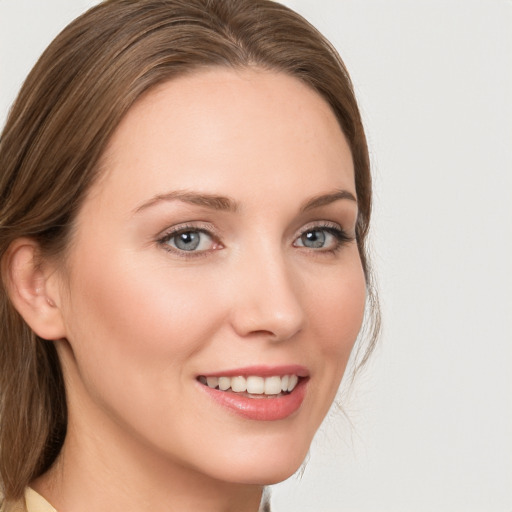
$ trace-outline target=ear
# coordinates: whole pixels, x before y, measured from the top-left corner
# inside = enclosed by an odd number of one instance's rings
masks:
[[[50,340],[57,340],[65,337],[65,329],[60,307],[60,291],[57,274],[53,268],[39,258],[40,251],[37,242],[28,238],[20,238],[11,243],[2,263],[4,279],[10,299],[16,309],[39,338]]]

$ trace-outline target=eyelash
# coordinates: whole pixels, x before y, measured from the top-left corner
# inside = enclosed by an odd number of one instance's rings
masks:
[[[332,223],[325,223],[309,225],[304,228],[296,238],[295,241],[299,240],[308,233],[321,231],[326,232],[333,236],[336,242],[334,247],[330,249],[315,249],[302,246],[296,246],[294,241],[294,246],[303,248],[312,251],[317,254],[335,254],[344,247],[347,243],[351,242],[355,239],[348,235],[346,231],[342,229],[339,225]]]
[[[183,258],[194,258],[207,256],[207,254],[217,249],[197,251],[186,251],[170,246],[169,243],[172,239],[177,237],[181,234],[190,233],[201,233],[210,237],[214,243],[222,247],[222,245],[211,226],[211,225],[184,224],[173,227],[169,230],[161,237],[156,242],[163,247],[166,251]]]
[[[190,258],[205,257],[211,252],[223,247],[218,237],[210,225],[185,224],[174,227],[169,230],[161,237],[157,241],[166,251],[183,258]],[[336,254],[346,244],[354,240],[354,238],[350,236],[337,224],[324,222],[320,224],[309,225],[304,228],[294,240],[293,246],[319,254]],[[218,245],[218,248],[196,251],[186,251],[169,245],[169,242],[180,235],[187,233],[201,233],[210,237],[213,243]],[[307,247],[303,245],[296,245],[296,242],[308,233],[324,231],[335,238],[335,247],[330,249],[318,248],[318,249]]]

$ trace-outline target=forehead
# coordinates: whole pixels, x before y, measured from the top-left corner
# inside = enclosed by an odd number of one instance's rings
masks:
[[[355,191],[352,158],[347,142],[330,107],[322,97],[297,79],[283,74],[256,69],[237,71],[220,68],[198,72],[161,84],[140,99],[122,120],[105,151],[103,162],[107,182],[125,182],[124,193],[135,201],[139,198],[163,191],[158,188],[203,189],[213,193],[233,190],[241,194],[253,191],[256,185],[267,190],[285,190],[291,180],[302,182],[306,190],[312,186],[316,189],[339,187]]]

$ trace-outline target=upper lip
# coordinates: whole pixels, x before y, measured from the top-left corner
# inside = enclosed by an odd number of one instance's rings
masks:
[[[268,377],[273,376],[296,375],[299,377],[309,377],[309,371],[306,367],[301,365],[292,364],[290,365],[269,366],[265,365],[257,365],[238,368],[234,368],[203,373],[199,375],[206,377],[216,377],[223,376],[227,377],[246,376],[255,376]]]

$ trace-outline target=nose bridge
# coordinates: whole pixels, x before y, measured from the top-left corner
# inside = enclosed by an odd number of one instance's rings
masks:
[[[248,251],[240,257],[237,283],[238,291],[235,295],[237,299],[234,305],[234,327],[240,335],[247,335],[256,333],[265,334],[278,341],[288,339],[302,329],[304,321],[304,312],[300,293],[301,285],[299,277],[293,270],[293,266],[287,260],[285,252],[281,246],[276,244],[262,244],[256,249]]]

